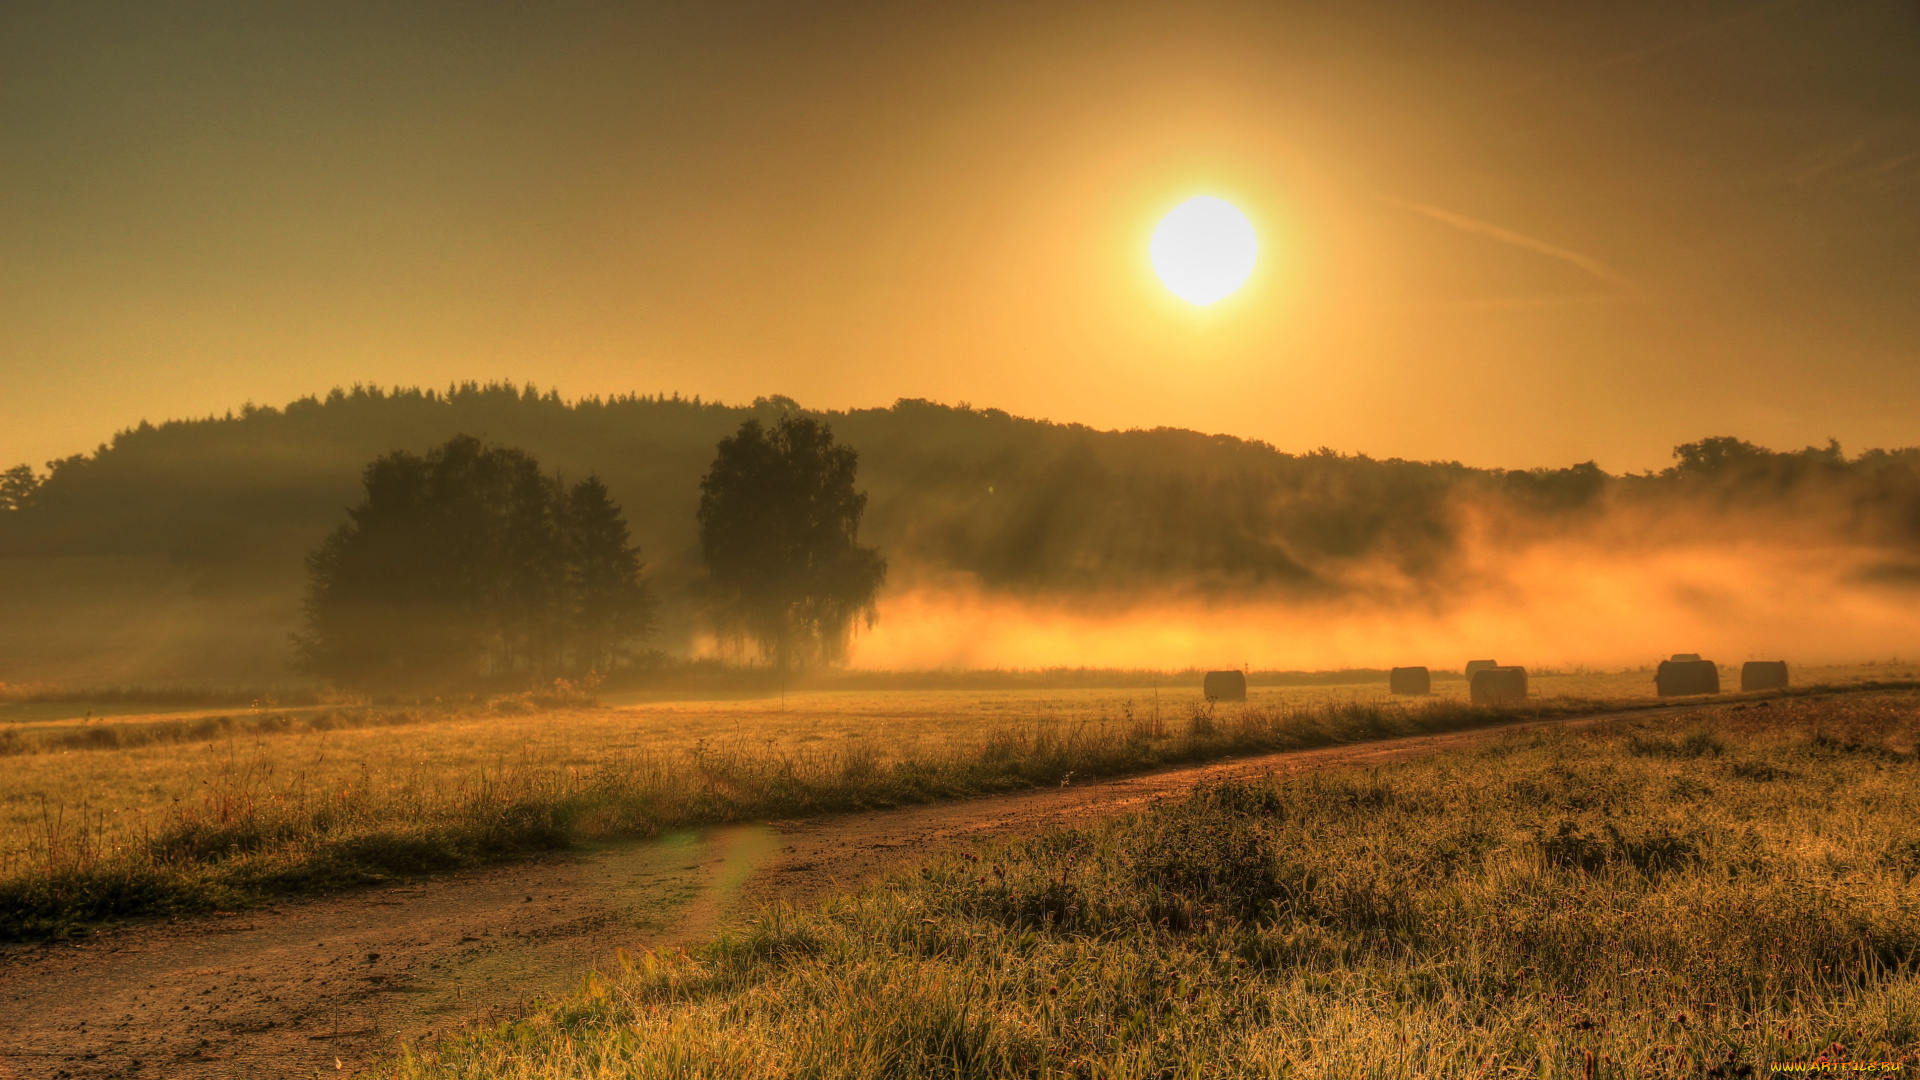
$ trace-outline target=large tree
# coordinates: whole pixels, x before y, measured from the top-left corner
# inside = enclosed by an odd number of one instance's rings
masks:
[[[570,593],[570,653],[579,664],[591,670],[607,671],[626,663],[631,645],[647,638],[655,628],[657,604],[642,581],[638,547],[631,544],[628,528],[620,509],[597,476],[590,476],[570,489],[565,505],[564,532],[567,542],[567,582]]]
[[[626,523],[597,477],[567,489],[526,452],[460,435],[422,457],[401,451],[376,459],[365,471],[366,498],[310,558],[305,631],[296,638],[301,668],[342,684],[377,690],[434,690],[488,681],[496,684],[608,670],[651,630],[652,598],[640,579],[637,549],[626,546]]]
[[[782,671],[810,663],[843,661],[856,618],[873,621],[877,591],[885,580],[887,564],[875,548],[860,546],[857,536],[867,496],[855,490],[858,455],[852,448],[835,442],[829,425],[790,412],[768,430],[756,419],[748,419],[734,436],[721,440],[711,469],[702,481],[698,523],[716,626],[723,638],[738,644],[751,643]]]

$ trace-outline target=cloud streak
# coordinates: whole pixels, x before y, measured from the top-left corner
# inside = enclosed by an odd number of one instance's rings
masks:
[[[1608,265],[1600,260],[1505,227],[1431,205],[1381,195],[1382,200],[1395,207],[1430,218],[1464,232],[1484,236],[1500,242],[1565,262],[1578,268],[1600,280],[1624,289],[1632,289],[1632,283]]]

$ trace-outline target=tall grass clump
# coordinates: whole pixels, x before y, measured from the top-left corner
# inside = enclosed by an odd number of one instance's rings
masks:
[[[1777,1062],[1913,1062],[1920,1049],[1919,767],[1912,698],[1891,706],[1834,707],[1816,738],[1807,709],[1722,709],[1676,737],[1651,721],[1514,734],[1487,748],[1388,767],[1210,787],[1129,817],[948,858],[813,910],[771,909],[696,952],[642,956],[517,1022],[408,1051],[373,1072],[386,1080],[553,1080],[602,1076],[890,1078],[1408,1077],[1713,1078],[1768,1076]],[[1648,753],[1650,738],[1681,748]]]
[[[64,934],[113,918],[203,911],[253,903],[281,893],[322,891],[515,858],[593,839],[645,837],[665,828],[875,808],[1093,778],[1184,762],[1474,726],[1599,708],[1593,703],[1561,701],[1515,710],[1436,700],[1416,705],[1353,703],[1291,708],[1196,708],[1183,715],[1125,715],[1103,722],[1002,727],[971,743],[887,758],[870,740],[833,750],[777,749],[745,739],[699,744],[683,754],[633,753],[574,769],[522,762],[454,781],[426,775],[335,777],[321,783],[277,768],[264,746],[252,760],[240,752],[193,797],[129,826],[49,804],[32,835],[18,838],[0,857],[0,937],[18,939]],[[103,726],[72,737],[115,740],[133,735]],[[408,722],[408,718],[352,714],[341,723]]]

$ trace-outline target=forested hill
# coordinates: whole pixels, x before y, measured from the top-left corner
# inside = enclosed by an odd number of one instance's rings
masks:
[[[871,496],[863,536],[894,564],[896,585],[951,574],[996,590],[1085,592],[1155,587],[1338,591],[1352,565],[1388,566],[1411,580],[1443,579],[1468,506],[1494,507],[1514,522],[1567,525],[1624,501],[1697,504],[1709,508],[1819,505],[1839,529],[1902,553],[1920,544],[1920,451],[1874,451],[1848,459],[1835,447],[1776,454],[1729,438],[1682,446],[1675,467],[1655,476],[1610,477],[1591,464],[1519,473],[1319,452],[1295,456],[1258,442],[1172,429],[1114,432],[1013,417],[1003,412],[904,400],[888,408],[817,414],[860,453],[860,484]],[[358,500],[361,471],[374,456],[397,449],[421,452],[459,432],[530,450],[548,470],[574,477],[597,472],[624,508],[667,616],[666,647],[683,643],[695,620],[689,587],[698,573],[694,512],[717,441],[755,413],[770,418],[797,405],[779,398],[740,408],[668,396],[567,400],[509,385],[465,385],[446,392],[360,388],[219,417],[127,429],[93,453],[55,462],[33,487],[17,469],[9,489],[20,506],[0,513],[0,635],[0,680],[33,677],[36,662],[65,678],[86,646],[57,644],[68,623],[89,620],[125,654],[140,654],[151,617],[202,643],[203,663],[261,665],[282,648],[297,609],[303,559]],[[224,619],[248,644],[234,645],[197,621]],[[31,623],[39,640],[18,640]],[[98,628],[116,618],[124,632]]]

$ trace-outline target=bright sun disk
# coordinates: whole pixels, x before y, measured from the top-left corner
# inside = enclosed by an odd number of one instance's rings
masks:
[[[1162,220],[1152,236],[1149,252],[1154,269],[1169,291],[1199,307],[1210,305],[1240,289],[1252,271],[1259,245],[1251,222],[1233,205],[1213,196],[1199,196],[1177,206]]]

